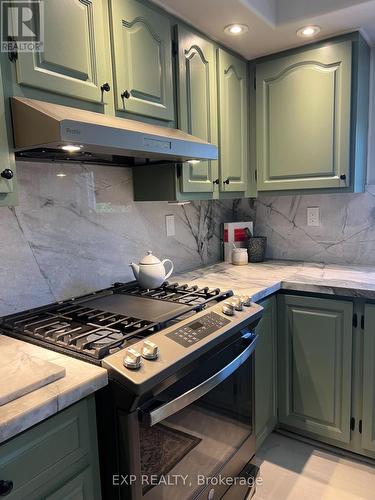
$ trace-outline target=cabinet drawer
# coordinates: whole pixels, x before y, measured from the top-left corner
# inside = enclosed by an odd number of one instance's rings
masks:
[[[93,399],[88,399],[80,402],[17,436],[0,447],[0,479],[13,482],[13,491],[6,497],[10,499],[37,499],[60,487],[75,473],[88,466],[91,460],[95,468],[97,464],[97,454],[95,409]],[[98,482],[98,474],[94,482]]]

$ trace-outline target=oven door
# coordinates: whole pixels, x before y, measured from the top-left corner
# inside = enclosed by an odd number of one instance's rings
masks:
[[[254,370],[253,355],[257,340],[257,334],[243,330],[240,338],[220,350],[196,369],[175,383],[141,408],[139,429],[143,498],[155,500],[206,498],[219,498],[230,487],[233,476],[238,476],[253,456],[255,451],[253,398],[254,394]],[[217,484],[219,477],[223,484]]]

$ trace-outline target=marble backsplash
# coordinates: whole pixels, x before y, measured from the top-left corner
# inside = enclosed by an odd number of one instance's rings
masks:
[[[252,220],[254,213],[252,201],[198,202],[183,206],[174,206],[167,203],[137,203],[133,202],[132,173],[130,168],[18,162],[19,205],[14,208],[0,208],[0,257],[2,264],[0,271],[0,316],[33,307],[64,299],[109,286],[112,282],[134,279],[128,265],[130,261],[138,262],[147,250],[151,250],[160,257],[173,259],[176,271],[185,271],[220,259],[220,222],[235,220]],[[165,214],[175,214],[176,237],[166,237],[165,223]]]
[[[295,196],[259,196],[256,202],[256,221],[255,230],[258,235],[264,235],[268,237],[267,257],[275,259],[306,260],[304,261],[344,264],[375,265],[375,185],[367,185],[365,193],[355,194],[330,194]],[[316,207],[320,206],[320,227],[307,226],[307,207]]]

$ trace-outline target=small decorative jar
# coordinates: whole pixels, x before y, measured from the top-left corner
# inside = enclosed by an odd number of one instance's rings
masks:
[[[232,249],[232,264],[235,265],[247,265],[248,263],[248,252],[246,248],[236,248]]]

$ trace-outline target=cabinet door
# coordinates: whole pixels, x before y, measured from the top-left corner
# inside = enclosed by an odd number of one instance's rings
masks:
[[[93,476],[93,472],[90,467],[88,467],[72,478],[66,481],[64,485],[53,493],[47,496],[45,500],[98,500],[101,498],[99,484]]]
[[[116,99],[116,106],[118,110],[152,117],[170,121],[174,120],[174,109],[172,75],[172,63],[171,30],[169,19],[151,8],[135,0],[112,0],[112,26]]]
[[[256,329],[256,332],[259,336],[255,357],[255,412],[256,446],[258,450],[267,437],[273,430],[277,423],[277,382],[276,373],[277,369],[276,342],[276,298],[272,297],[260,303],[264,309],[263,316],[259,324]]]
[[[16,436],[1,445],[0,462],[1,480],[13,481],[13,489],[8,498],[15,500],[39,500],[50,495],[52,499],[62,498],[70,498],[66,489],[66,496],[61,495],[65,490],[60,490],[61,486],[70,482],[71,478],[79,474],[85,469],[83,476],[75,481],[76,491],[82,490],[83,479],[86,486],[84,491],[92,494],[82,497],[92,500],[100,498],[99,462],[98,457],[96,427],[95,406],[94,399],[90,397],[79,402]],[[76,495],[71,498],[82,498]],[[74,487],[69,492],[74,492]]]
[[[111,81],[110,68],[105,51],[105,43],[104,0],[44,0],[44,52],[19,52],[16,65],[18,83],[34,87],[87,101],[102,102],[101,91],[100,87],[103,83]]]
[[[179,94],[178,98],[179,112],[179,128],[206,141],[214,144],[218,144],[217,100],[215,47],[212,43],[197,36],[179,26],[178,31],[179,76],[178,84]],[[182,170],[182,184],[181,188],[183,192],[213,192],[216,186],[214,182],[218,177],[218,161],[202,161],[198,163],[186,163]]]
[[[14,154],[10,150],[8,140],[8,127],[11,123],[7,123],[7,119],[5,107],[5,97],[3,93],[2,62],[0,59],[0,207],[3,206],[13,205],[17,202],[16,189],[16,183]],[[13,172],[13,177],[9,179],[10,174],[9,170]]]
[[[248,100],[247,77],[247,63],[219,48],[218,61],[219,84],[220,146],[219,150],[220,156],[220,191],[246,191],[248,160]]]
[[[279,365],[279,423],[295,431],[301,431],[320,439],[329,438],[338,442],[349,443],[350,439],[352,360],[352,321],[353,307],[351,302],[302,296],[282,295],[278,297],[279,329],[278,359]]]
[[[363,355],[363,402],[362,443],[362,448],[370,451],[375,452],[375,365],[374,361],[375,357],[375,305],[371,304],[365,304],[364,342]]]
[[[339,43],[332,43],[316,49],[311,49],[289,56],[282,57],[257,65],[256,72],[256,110],[258,191],[317,188],[336,188],[349,186],[350,142],[351,65],[351,56],[352,46],[350,40]]]

